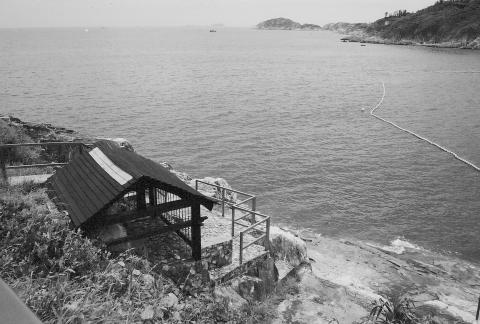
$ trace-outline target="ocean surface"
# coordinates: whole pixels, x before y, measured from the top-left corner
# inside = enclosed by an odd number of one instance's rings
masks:
[[[480,173],[447,153],[368,115],[383,95],[382,81],[386,88],[385,99],[376,114],[432,140],[476,164],[480,165],[480,51],[340,43],[338,34],[327,32],[258,31],[251,29],[219,29],[217,33],[209,33],[207,28],[91,28],[87,31],[79,29],[44,29],[0,30],[0,113],[14,115],[28,121],[48,122],[99,136],[128,138],[139,153],[158,161],[166,161],[196,177],[225,177],[233,187],[258,195],[258,209],[273,216],[275,223],[294,229],[308,229],[326,236],[352,238],[384,245],[406,241],[429,250],[446,253],[475,262],[480,262]]]

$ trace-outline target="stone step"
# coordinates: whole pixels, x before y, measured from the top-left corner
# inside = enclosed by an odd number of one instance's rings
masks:
[[[245,273],[246,269],[248,268],[258,260],[262,260],[267,258],[269,253],[266,251],[264,251],[260,254],[258,254],[254,257],[249,259],[245,261],[240,266],[239,262],[232,263],[223,267],[215,269],[209,271],[211,281],[213,281],[216,285],[225,283],[225,282],[230,280],[236,277],[238,277]]]

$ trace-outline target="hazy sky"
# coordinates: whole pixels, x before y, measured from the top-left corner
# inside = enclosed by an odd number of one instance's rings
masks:
[[[433,4],[435,0],[0,0],[0,27],[41,27],[74,26],[86,27],[93,26],[164,26],[224,24],[228,26],[252,26],[263,20],[278,17],[287,17],[302,23],[324,24],[330,22],[344,21],[349,22],[371,22],[383,16],[386,11],[392,12],[398,9],[417,10]]]

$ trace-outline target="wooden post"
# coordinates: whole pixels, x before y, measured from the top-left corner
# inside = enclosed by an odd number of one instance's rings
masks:
[[[226,216],[225,215],[225,188],[222,188],[222,217]]]
[[[8,159],[7,154],[8,148],[0,148],[0,178],[0,183],[2,183],[2,182],[6,184],[8,183],[8,178],[6,170],[6,164]]]
[[[253,197],[252,200],[252,211],[256,212],[256,197]],[[251,224],[255,224],[256,222],[256,220],[255,213],[251,213]]]
[[[140,187],[136,190],[137,202],[137,210],[142,210],[146,209],[145,190],[145,188],[144,187]]]
[[[149,189],[149,205],[151,206],[155,206],[157,205],[156,198],[156,188],[154,186],[150,186]],[[154,208],[153,215],[150,216],[156,217],[156,211]]]
[[[235,233],[234,226],[235,228],[235,206],[232,206],[232,217],[231,230],[232,238],[234,237]]]
[[[270,251],[270,244],[269,240],[270,230],[270,218],[268,218],[266,222],[266,232],[265,243],[264,245],[266,250],[269,251]]]
[[[479,297],[477,309],[476,316],[476,321],[480,320],[479,319],[480,311],[480,297]]]
[[[151,206],[155,206],[156,204],[155,198],[156,198],[155,192],[155,188],[154,186],[150,186],[149,189],[149,205]]]
[[[191,216],[192,220],[191,233],[191,240],[192,256],[194,260],[201,260],[201,225],[200,204],[196,202],[191,208]]]
[[[239,257],[239,261],[240,265],[242,264],[243,260],[243,236],[244,232],[241,232],[240,235],[240,246]]]

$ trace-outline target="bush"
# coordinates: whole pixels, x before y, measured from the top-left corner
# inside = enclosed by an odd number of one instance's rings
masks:
[[[25,276],[44,277],[52,273],[69,271],[74,275],[81,276],[98,269],[106,259],[106,254],[96,247],[78,231],[69,230],[70,221],[64,214],[57,211],[50,211],[47,205],[48,198],[44,189],[35,190],[27,194],[22,194],[21,188],[14,188],[2,189],[0,201],[0,221],[2,225],[0,229],[0,256],[2,272],[2,277],[19,278]]]
[[[413,303],[410,299],[406,298],[394,297],[392,301],[384,300],[381,297],[374,305],[370,313],[370,318],[374,323],[379,324],[414,324],[419,322],[413,311],[415,307]]]
[[[40,149],[33,147],[20,147],[13,149],[8,149],[0,150],[0,163],[4,162],[11,162],[15,163],[29,164],[34,162],[38,160],[40,156]],[[21,130],[8,125],[6,122],[0,119],[0,144],[14,144],[21,143],[32,142],[32,139]]]

